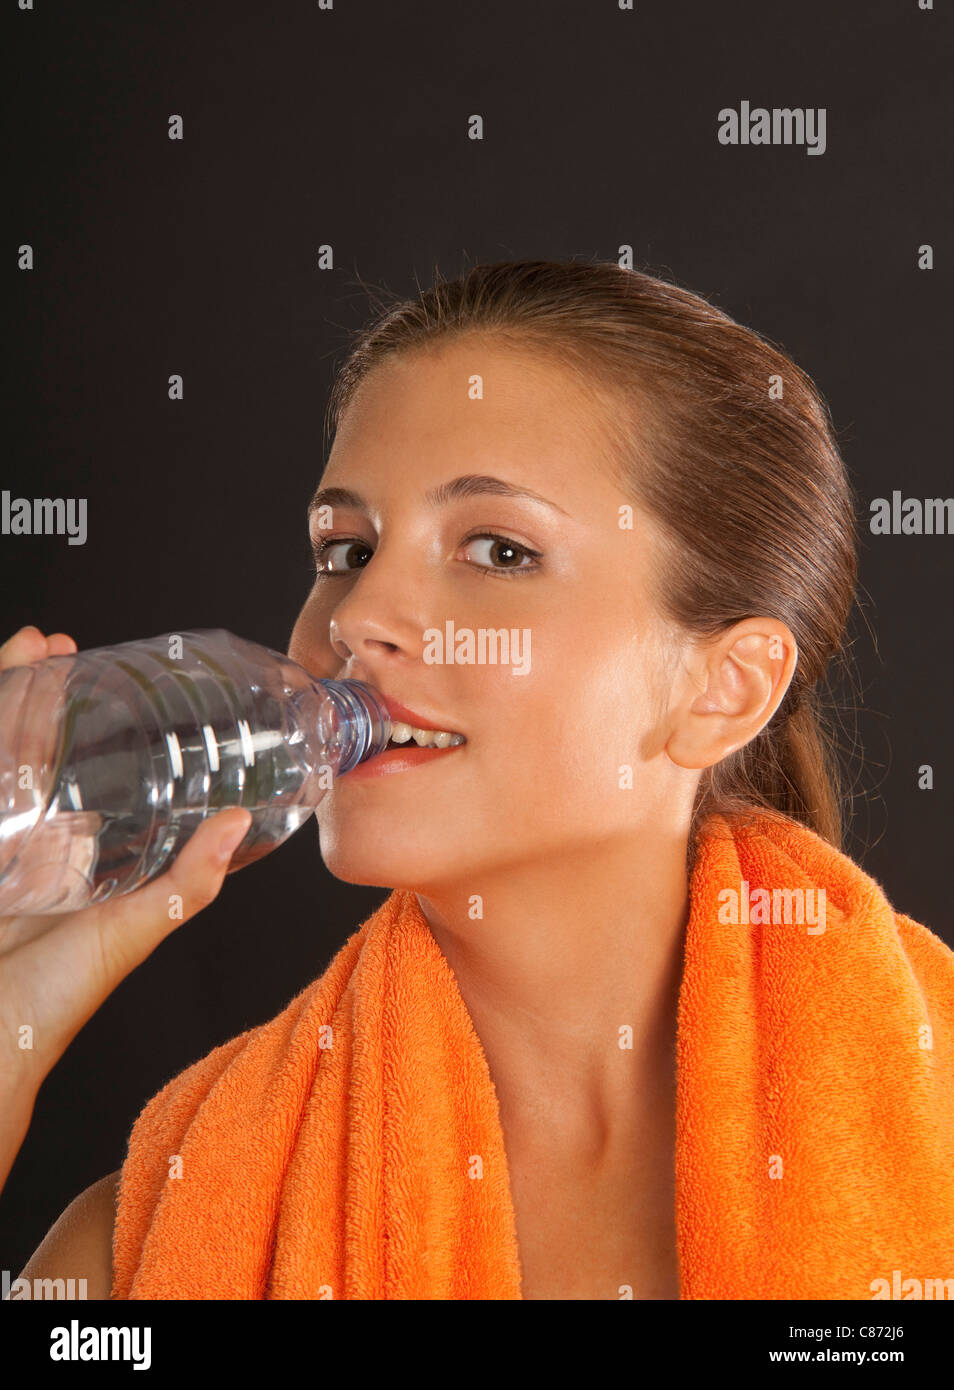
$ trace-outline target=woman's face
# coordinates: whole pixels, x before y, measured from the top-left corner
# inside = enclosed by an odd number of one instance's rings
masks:
[[[668,835],[688,818],[693,789],[667,756],[667,698],[680,646],[649,598],[657,541],[649,519],[632,508],[632,528],[619,524],[627,499],[615,481],[600,407],[568,371],[543,359],[474,334],[449,345],[392,359],[368,375],[341,421],[321,486],[348,489],[364,502],[311,514],[311,539],[333,545],[319,561],[335,572],[318,574],[294,627],[288,654],[317,676],[362,679],[438,727],[465,735],[465,745],[389,776],[338,778],[316,811],[328,870],[345,881],[378,886],[477,892],[492,872],[586,863],[648,830]],[[531,492],[543,500],[501,494],[474,484],[436,505],[426,494],[470,474]],[[517,639],[494,663],[478,639],[502,628]],[[456,640],[440,649],[427,630],[445,634],[450,623]],[[473,656],[455,645],[473,633]]]

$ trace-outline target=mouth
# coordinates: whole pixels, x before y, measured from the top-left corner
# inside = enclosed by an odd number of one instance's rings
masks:
[[[466,737],[446,724],[419,714],[379,692],[391,720],[391,738],[383,751],[359,764],[344,776],[348,782],[395,774],[449,756],[467,743]]]
[[[392,727],[391,737],[386,750],[411,745],[420,748],[431,748],[442,749],[459,746],[467,742],[465,736],[447,725],[420,715],[382,693],[382,698],[390,716]]]

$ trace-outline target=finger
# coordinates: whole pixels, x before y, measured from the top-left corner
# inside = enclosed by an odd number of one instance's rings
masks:
[[[78,649],[76,641],[70,635],[60,632],[47,636],[48,655],[67,655],[76,653]]]
[[[16,1019],[34,1016],[37,1040],[29,1059],[38,1084],[105,999],[175,928],[217,897],[233,850],[247,832],[252,818],[247,810],[231,808],[200,824],[169,871],[135,892],[49,922],[49,931],[29,944],[20,943],[4,957],[5,993],[18,1002]]]
[[[64,708],[64,690],[73,662],[67,659],[77,651],[73,639],[64,633],[56,633],[49,639],[35,626],[29,625],[16,632],[0,649],[0,669],[11,683],[5,689],[3,716],[11,731],[16,730],[18,767],[30,767],[33,786],[38,788],[44,785],[55,750]],[[45,664],[48,656],[59,659]]]
[[[36,626],[28,625],[20,629],[0,647],[0,668],[30,664],[45,657],[47,653],[46,639]]]

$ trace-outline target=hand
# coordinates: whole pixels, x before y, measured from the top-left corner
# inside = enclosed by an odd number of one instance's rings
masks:
[[[78,911],[40,916],[0,917],[0,1088],[5,1099],[17,1098],[20,1110],[30,1109],[42,1082],[77,1033],[117,985],[156,948],[164,938],[214,900],[222,886],[232,852],[248,830],[252,818],[246,809],[229,808],[203,820],[167,871],[135,891]],[[0,647],[0,671],[77,651],[75,640],[61,632],[45,637],[36,627],[24,627]],[[181,915],[170,916],[170,895],[181,897]]]

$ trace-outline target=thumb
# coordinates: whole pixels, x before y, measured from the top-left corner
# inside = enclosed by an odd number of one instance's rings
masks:
[[[112,962],[117,975],[121,978],[143,960],[170,933],[213,901],[219,893],[233,853],[246,834],[252,822],[251,812],[243,808],[228,808],[201,822],[168,870],[134,893],[103,903],[100,924],[104,957]]]

